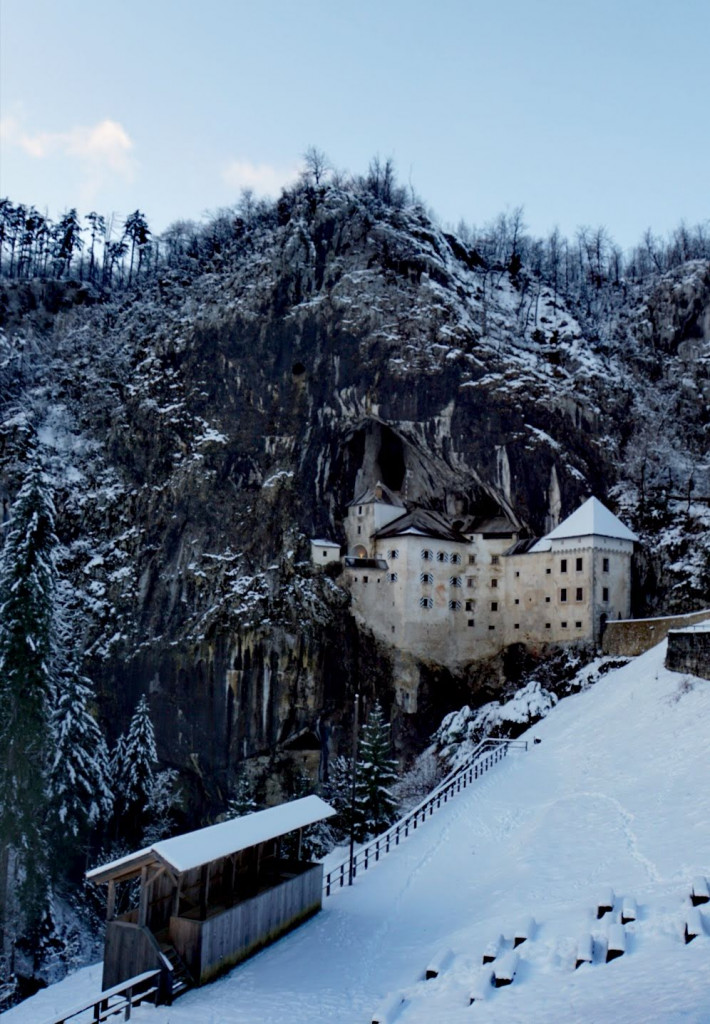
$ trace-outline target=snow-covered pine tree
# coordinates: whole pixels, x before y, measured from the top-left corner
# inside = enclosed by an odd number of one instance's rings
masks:
[[[390,744],[389,725],[385,720],[381,705],[376,701],[361,735],[357,768],[355,803],[355,836],[358,841],[362,841],[368,836],[376,835],[385,829],[394,819],[396,806],[389,787],[398,779],[398,764],[390,755]]]
[[[37,930],[48,902],[47,846],[45,833],[49,723],[54,680],[55,633],[54,629],[55,551],[54,507],[51,487],[36,455],[14,504],[9,530],[0,561],[0,921],[6,965],[9,969],[15,940],[20,933],[29,937]]]
[[[147,809],[158,762],[154,731],[147,699],[144,694],[140,699],[133,715],[126,735],[119,737],[111,759],[113,772],[112,787],[116,797],[115,808],[121,835],[128,839],[138,837],[147,823]]]
[[[51,722],[54,747],[54,755],[50,776],[50,789],[53,815],[59,834],[69,837],[83,836],[110,818],[113,806],[113,794],[111,788],[111,771],[106,741],[90,709],[92,694],[90,681],[80,675],[75,664],[67,664],[60,674],[57,685],[58,695]]]

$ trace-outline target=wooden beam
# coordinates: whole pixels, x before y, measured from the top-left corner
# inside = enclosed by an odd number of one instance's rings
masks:
[[[148,867],[144,865],[141,869],[140,892],[138,923],[140,927],[145,927],[147,923],[148,893]]]
[[[106,921],[109,922],[113,920],[115,915],[115,905],[116,889],[115,880],[110,879],[108,884],[106,918]]]

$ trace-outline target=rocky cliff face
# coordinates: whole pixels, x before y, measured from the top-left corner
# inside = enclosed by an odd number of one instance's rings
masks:
[[[23,449],[32,434],[42,445],[57,486],[62,565],[103,713],[114,733],[122,729],[140,693],[149,692],[162,759],[186,771],[204,803],[220,803],[240,760],[249,756],[287,781],[314,757],[313,724],[321,711],[332,716],[335,747],[345,742],[353,691],[390,701],[399,656],[357,629],[338,581],[309,568],[308,538],[325,535],[343,541],[342,517],[355,491],[379,479],[411,502],[455,512],[511,510],[532,533],[541,533],[593,492],[656,540],[639,563],[638,610],[683,609],[710,599],[706,505],[692,498],[710,492],[707,452],[710,332],[710,266],[692,263],[655,282],[652,290],[623,288],[605,317],[571,307],[537,276],[489,266],[417,210],[387,208],[341,188],[300,188],[283,196],[272,218],[244,232],[230,254],[208,266],[167,271],[140,292],[102,301],[89,290],[26,285],[4,293],[2,487],[9,507],[21,474]],[[498,667],[474,665],[463,679],[442,665],[417,664],[423,698],[418,715],[396,718],[395,735],[402,748],[420,743],[445,712],[497,685]]]

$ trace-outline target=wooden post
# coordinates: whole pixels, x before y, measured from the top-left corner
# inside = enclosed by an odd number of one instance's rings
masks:
[[[302,828],[298,830],[298,839],[296,860],[299,861],[301,860],[302,846],[303,829]]]
[[[106,921],[109,922],[113,920],[115,915],[115,907],[116,885],[114,879],[110,879],[108,883]]]
[[[200,920],[206,920],[209,894],[209,886],[210,864],[202,865],[200,879]]]
[[[138,922],[139,926],[145,927],[147,923],[148,893],[148,869],[145,865],[141,868],[140,891]]]
[[[178,874],[173,895],[172,916],[179,917],[179,911],[180,897],[183,878],[183,874]]]

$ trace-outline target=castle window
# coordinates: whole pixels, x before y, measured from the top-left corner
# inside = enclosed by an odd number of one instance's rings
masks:
[[[476,557],[475,554],[469,554],[468,557],[468,564],[470,565],[474,565]]]
[[[567,571],[567,559],[563,557],[560,561],[560,571],[566,573]]]
[[[450,562],[453,564],[461,564],[462,559],[459,553],[454,552],[450,556]]]
[[[422,560],[429,561],[433,560],[433,552],[428,549],[421,549],[421,556]]]
[[[520,624],[519,623],[515,623],[514,625],[514,629],[516,629],[516,630],[520,628]]]
[[[397,549],[393,549],[388,551],[388,558],[391,560],[395,560],[399,558],[399,550]]]
[[[602,598],[603,602],[608,602],[609,600],[609,589],[608,587],[604,587],[602,593]]]
[[[366,575],[363,575],[362,580],[363,583],[367,583],[369,579],[370,578]]]
[[[497,588],[498,584],[498,582],[497,578],[492,578],[491,581],[491,587],[493,588]]]
[[[472,577],[467,577],[467,587],[469,588],[473,588],[474,584],[474,578]]]
[[[579,558],[576,558],[576,571],[580,573],[583,569],[583,560],[581,557],[577,557]]]
[[[583,601],[584,597],[583,596],[583,588],[579,587],[577,588],[576,589],[576,601]]]
[[[388,580],[391,582],[397,582],[398,580],[398,576],[397,572],[392,572],[388,574]]]
[[[468,611],[472,611],[474,606],[474,602],[471,600],[467,600],[465,604],[466,610]]]
[[[561,627],[563,628],[567,628],[568,624],[567,621],[562,621],[561,623]]]
[[[515,577],[518,578],[520,577],[520,572],[518,571],[515,572]]]
[[[468,627],[474,627],[475,625],[475,620],[473,619],[468,619]]]
[[[449,600],[449,610],[461,610],[461,602],[457,600]]]
[[[491,558],[491,564],[496,565],[500,564],[499,563],[499,555],[492,555]]]
[[[357,530],[358,535],[362,534],[361,533],[361,526],[358,525]]]
[[[429,597],[421,597],[419,600],[420,607],[429,609],[433,607],[433,600]]]
[[[520,599],[516,598],[515,597],[514,602],[517,605],[521,604],[520,603]]]
[[[561,588],[560,591],[560,601],[563,603],[567,602],[568,598],[568,593],[567,588]]]
[[[545,629],[549,629],[551,628],[551,624],[548,622],[549,623],[545,623]]]
[[[423,584],[433,584],[433,575],[430,573],[424,572],[420,574],[420,582]]]
[[[545,603],[550,603],[551,601],[551,600],[550,596],[546,596],[545,599]]]
[[[363,507],[361,504],[358,508],[358,514],[361,515],[362,515],[363,511]]]
[[[491,602],[491,611],[496,612],[498,609],[498,602]]]
[[[548,568],[545,570],[547,575],[550,575],[551,573],[551,568]]]
[[[449,583],[451,587],[460,588],[462,585],[462,581],[461,577],[457,576],[453,576],[449,578]]]
[[[495,625],[491,624],[490,623],[488,627],[489,631],[494,631],[495,629]]]
[[[610,564],[609,558],[605,557],[602,561],[602,568],[603,572],[609,572]]]
[[[580,629],[582,628],[582,622],[580,621],[575,621],[575,628]]]
[[[449,556],[447,552],[443,551],[438,551],[436,557],[438,562],[445,563],[449,561]]]

